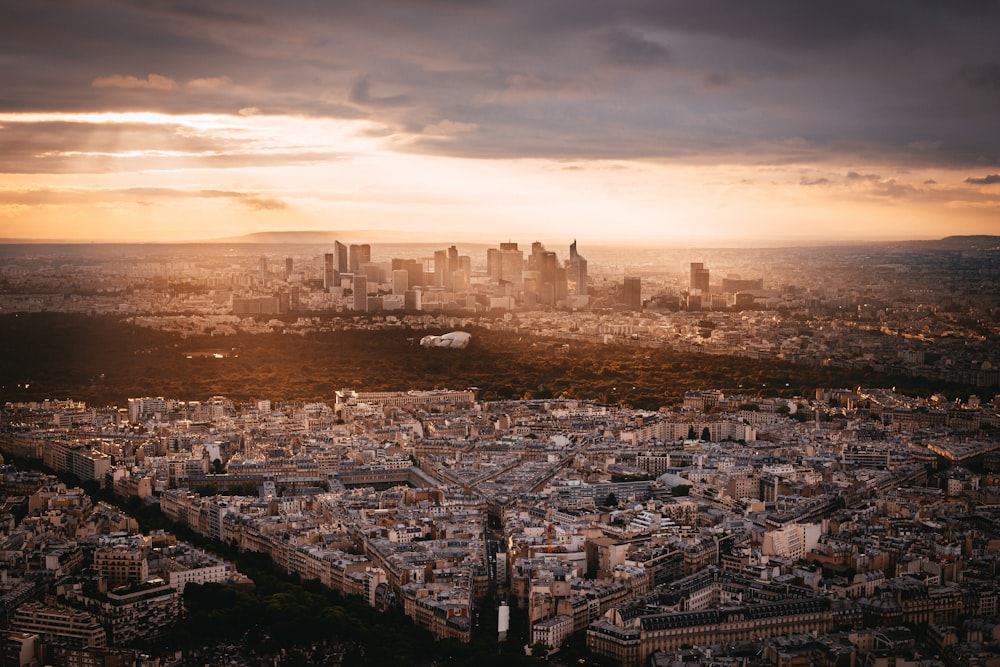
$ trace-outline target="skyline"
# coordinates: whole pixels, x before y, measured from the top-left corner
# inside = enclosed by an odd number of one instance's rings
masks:
[[[1000,232],[1000,152],[1000,57],[994,44],[1000,9],[994,1],[951,6],[849,2],[823,8],[778,2],[724,8],[694,2],[528,3],[381,2],[369,5],[283,4],[215,2],[209,7],[167,1],[155,3],[5,3],[0,38],[0,238],[90,241],[198,241],[264,231],[389,230],[445,236],[578,238],[585,242],[641,242],[713,245],[900,240]]]

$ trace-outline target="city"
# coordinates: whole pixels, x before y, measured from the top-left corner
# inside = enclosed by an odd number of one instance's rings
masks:
[[[595,247],[586,260],[573,242],[565,259],[535,242],[529,255],[510,241],[473,258],[451,246],[415,260],[385,255],[415,248],[332,242],[329,254],[303,246],[244,245],[220,255],[212,246],[153,249],[162,256],[129,258],[109,249],[9,246],[0,275],[5,326],[42,326],[29,320],[51,311],[86,322],[119,321],[129,336],[153,336],[172,363],[150,386],[247,356],[284,377],[282,358],[249,346],[336,341],[351,356],[352,335],[396,335],[417,375],[383,375],[379,390],[357,385],[312,397],[125,395],[105,404],[49,396],[44,372],[14,378],[7,360],[2,414],[7,516],[4,589],[8,654],[52,660],[117,660],[116,664],[207,664],[265,659],[267,649],[181,644],[174,633],[197,608],[197,587],[215,583],[245,591],[255,584],[233,561],[240,554],[261,554],[278,571],[386,613],[400,612],[441,646],[489,637],[498,659],[572,656],[616,665],[705,664],[987,664],[995,656],[1000,482],[996,354],[998,295],[982,289],[997,273],[994,239],[955,239],[910,247],[662,251],[670,265],[617,263],[614,249]],[[597,373],[504,392],[517,376],[479,374],[474,389],[454,390],[419,385],[418,354],[439,364],[509,345],[512,337],[546,357],[584,355],[614,371]],[[621,355],[670,353],[691,360],[705,378],[711,359],[731,359],[727,386],[683,389],[674,404],[646,391],[670,367],[602,359],[600,349]],[[309,649],[329,664],[352,664],[371,647],[336,638],[329,646]],[[780,365],[790,382],[755,383],[739,375],[735,361]],[[420,349],[414,341],[462,329],[470,330],[461,349]],[[852,386],[800,387],[825,371],[860,378]],[[157,512],[168,528],[142,532],[129,509]],[[867,383],[880,378],[914,382],[912,395]],[[802,253],[823,255],[813,278],[796,269]],[[26,363],[42,364],[29,346],[22,346]]]
[[[1000,2],[614,0],[125,1],[0,2],[0,663],[5,667],[519,667],[1000,667],[1000,52]]]
[[[589,651],[622,666],[722,659],[745,665],[788,664],[804,659],[824,664],[913,664],[932,657],[940,664],[987,664],[997,600],[997,538],[1000,465],[997,406],[977,400],[933,406],[884,390],[818,390],[810,399],[759,398],[708,390],[687,392],[681,405],[651,413],[567,399],[480,402],[472,391],[365,392],[344,389],[331,404],[133,398],[120,411],[64,401],[6,404],[3,454],[113,490],[114,495],[156,504],[167,519],[217,543],[268,555],[276,568],[384,609],[396,606],[433,637],[468,642],[474,632],[496,632],[474,625],[480,605],[498,595],[529,625],[532,651],[556,651],[573,633],[584,634]],[[134,519],[48,476],[5,469],[8,517],[4,596],[11,632],[22,652],[40,644],[78,655],[105,655],[138,639],[155,640],[179,618],[185,584],[246,581],[232,566],[165,534],[138,535]],[[31,602],[55,582],[55,595]]]

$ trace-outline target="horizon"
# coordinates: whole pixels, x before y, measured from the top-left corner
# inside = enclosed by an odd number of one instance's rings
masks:
[[[369,6],[317,7],[304,3],[217,2],[209,12],[180,5],[125,5],[100,1],[86,6],[66,5],[55,13],[36,3],[12,8],[0,30],[0,70],[6,85],[0,104],[0,236],[16,242],[205,242],[269,230],[394,229],[397,233],[459,239],[485,228],[493,236],[578,238],[584,241],[709,247],[881,243],[1000,233],[1000,135],[994,126],[1000,76],[994,41],[1000,26],[1000,6],[900,8],[859,2],[810,7],[775,0],[762,7],[707,7],[697,3],[638,0],[612,5],[558,1],[539,5],[510,0],[482,5],[382,2]]]
[[[562,238],[523,235],[515,239],[511,234],[505,237],[473,236],[411,238],[411,233],[403,232],[396,238],[394,230],[272,230],[252,232],[240,236],[160,241],[154,240],[103,240],[24,238],[0,238],[0,246],[37,245],[81,246],[103,245],[152,246],[188,245],[305,246],[324,245],[326,239],[300,240],[280,238],[312,235],[326,237],[332,242],[339,239],[384,246],[428,246],[457,245],[495,247],[504,240],[526,245],[536,241],[552,247],[558,247],[575,242],[595,248],[651,248],[650,240],[597,239],[584,237]],[[930,244],[952,240],[967,240],[981,238],[994,238],[1000,240],[1000,235],[986,234],[952,234],[947,236],[919,238],[915,237],[835,239],[796,239],[791,241],[776,239],[735,240],[731,242],[712,245],[693,243],[679,243],[668,240],[652,243],[652,247],[673,250],[696,250],[729,249],[744,247],[763,250],[828,247],[876,247],[888,244]],[[278,238],[262,238],[279,234]]]

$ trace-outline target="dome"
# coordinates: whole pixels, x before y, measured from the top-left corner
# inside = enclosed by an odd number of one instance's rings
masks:
[[[657,481],[661,483],[668,488],[672,488],[680,486],[691,486],[691,481],[676,474],[666,473],[657,478]]]

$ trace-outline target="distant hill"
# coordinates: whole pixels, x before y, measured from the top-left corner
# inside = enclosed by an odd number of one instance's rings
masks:
[[[346,243],[361,243],[438,246],[459,243],[467,245],[495,245],[497,237],[491,237],[489,233],[475,232],[464,233],[386,230],[382,229],[364,230],[351,229],[335,231],[272,231],[251,233],[237,236],[198,240],[161,242],[130,242],[96,241],[81,239],[53,239],[0,237],[0,246],[42,245],[53,246],[93,247],[112,246],[158,246],[212,244],[256,245],[301,245],[330,246],[336,240]],[[887,241],[832,241],[792,244],[776,242],[772,244],[755,246],[760,248],[865,246],[919,250],[953,250],[1000,251],[1000,235],[954,235],[940,239]],[[656,249],[657,245],[665,249],[675,249],[681,246],[664,241],[660,244],[642,245],[647,250]],[[593,242],[592,247],[619,247],[602,242]],[[627,242],[620,247],[632,247]]]
[[[1000,250],[1000,236],[992,235],[954,235],[937,240],[909,241],[899,244],[913,249],[940,250]]]

